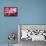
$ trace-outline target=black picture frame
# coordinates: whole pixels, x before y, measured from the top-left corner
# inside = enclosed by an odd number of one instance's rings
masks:
[[[4,16],[18,16],[18,8],[17,7],[4,7]],[[12,10],[10,11],[10,10]],[[15,9],[15,10],[14,10]],[[9,10],[9,11],[8,10]],[[12,11],[12,12],[11,12]],[[13,11],[14,11],[14,12]],[[10,12],[10,13],[9,13]],[[12,12],[13,12],[13,13]]]

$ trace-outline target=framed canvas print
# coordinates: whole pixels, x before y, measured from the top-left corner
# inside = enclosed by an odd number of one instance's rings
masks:
[[[31,24],[33,25],[29,24],[22,24],[18,25],[18,28],[19,32],[17,33],[21,32],[20,33],[19,37],[20,36],[19,38],[21,42],[21,40],[25,40],[38,41],[46,41],[46,25],[35,25]]]
[[[18,12],[17,7],[4,7],[4,16],[17,16]]]

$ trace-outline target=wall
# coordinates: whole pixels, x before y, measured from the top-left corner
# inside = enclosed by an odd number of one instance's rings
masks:
[[[9,32],[12,32],[10,31],[15,32],[17,33],[18,32],[17,28],[17,24],[46,24],[46,0],[0,0],[0,44],[7,44],[8,42],[7,35],[8,37]],[[4,17],[3,11],[5,6],[11,6],[18,7],[18,16],[16,17]],[[17,43],[17,40],[16,41]]]

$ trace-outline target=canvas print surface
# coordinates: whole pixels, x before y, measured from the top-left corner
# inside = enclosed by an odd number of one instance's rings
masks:
[[[20,39],[22,40],[26,40],[39,41],[46,41],[46,25],[21,25],[20,28]]]
[[[4,7],[4,16],[17,16],[17,7]]]

